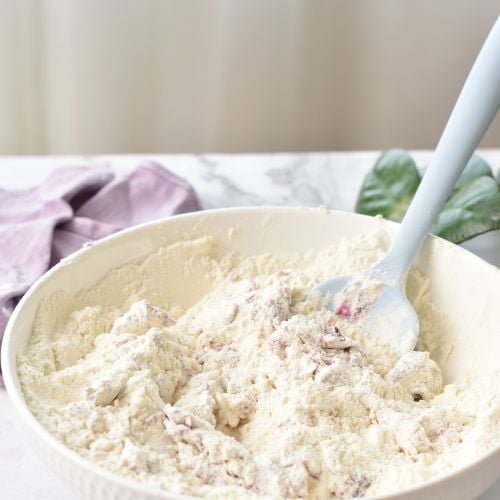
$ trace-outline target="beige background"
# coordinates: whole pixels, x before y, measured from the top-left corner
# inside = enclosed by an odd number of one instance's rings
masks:
[[[433,148],[472,63],[486,35],[500,11],[500,0],[141,0],[0,0],[0,154],[175,152],[221,152],[372,149],[391,147]],[[483,146],[500,147],[500,115],[484,140]]]

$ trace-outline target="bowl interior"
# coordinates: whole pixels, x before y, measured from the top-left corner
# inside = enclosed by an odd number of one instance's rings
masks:
[[[97,284],[112,268],[141,259],[162,246],[198,236],[214,235],[225,248],[247,255],[269,252],[303,252],[322,249],[338,242],[344,237],[355,236],[382,228],[392,234],[397,228],[396,224],[360,215],[315,209],[283,208],[244,208],[220,210],[183,215],[133,228],[107,238],[67,258],[41,278],[24,297],[13,314],[5,335],[2,356],[2,364],[5,381],[10,394],[18,408],[28,419],[32,418],[24,402],[16,371],[16,355],[25,349],[30,339],[33,323],[40,300],[62,290],[70,295]],[[445,327],[453,339],[453,349],[442,369],[446,381],[457,380],[468,374],[477,375],[487,374],[498,368],[497,355],[500,349],[500,329],[496,305],[500,300],[500,270],[462,249],[438,238],[428,237],[415,262],[431,278],[430,295],[436,306],[446,314]],[[182,292],[182,288],[191,286],[188,280],[183,283],[173,282],[176,292]],[[160,277],[168,287],[174,275]]]

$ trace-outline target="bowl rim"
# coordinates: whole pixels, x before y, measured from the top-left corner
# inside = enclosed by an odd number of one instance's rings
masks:
[[[306,211],[324,215],[379,220],[387,227],[396,228],[400,224],[377,216],[373,217],[346,211],[310,207],[265,205],[220,208],[174,215],[126,228],[83,247],[65,258],[38,278],[20,300],[11,315],[5,330],[1,346],[1,363],[3,379],[8,395],[21,419],[39,439],[74,465],[80,467],[104,480],[113,482],[136,493],[165,498],[191,499],[195,497],[144,484],[108,470],[79,455],[50,433],[32,413],[24,398],[23,392],[17,377],[17,353],[10,353],[13,349],[13,333],[25,305],[43,284],[50,280],[61,268],[70,265],[90,252],[113,245],[117,241],[130,236],[181,219],[186,220],[227,213],[243,214],[248,212],[265,214],[279,212],[292,215]],[[382,499],[394,499],[414,493],[423,493],[428,489],[447,482],[453,478],[474,468],[479,468],[494,455],[500,456],[500,443],[475,460],[458,468],[437,476],[421,484],[372,498]],[[459,251],[465,257],[473,260],[475,264],[486,268],[500,277],[500,269],[482,259],[468,250],[432,234],[428,234],[426,240],[449,250]],[[12,354],[13,363],[9,362]],[[144,258],[146,254],[138,258]],[[115,268],[111,267],[108,272]]]

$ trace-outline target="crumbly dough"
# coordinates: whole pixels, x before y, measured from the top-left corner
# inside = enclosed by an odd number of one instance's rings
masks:
[[[245,257],[226,253],[209,237],[177,244],[161,249],[143,262],[115,270],[97,286],[74,297],[58,293],[41,304],[27,353],[19,358],[19,374],[28,405],[43,426],[81,456],[111,471],[169,491],[214,498],[346,498],[381,495],[418,484],[467,463],[497,444],[500,436],[500,376],[442,386],[440,367],[450,352],[450,343],[440,328],[442,317],[426,299],[427,280],[417,269],[410,272],[408,293],[420,316],[421,334],[417,350],[398,359],[388,346],[367,336],[347,317],[322,309],[319,298],[305,294],[324,278],[364,268],[381,256],[387,245],[387,235],[378,232],[317,253]]]

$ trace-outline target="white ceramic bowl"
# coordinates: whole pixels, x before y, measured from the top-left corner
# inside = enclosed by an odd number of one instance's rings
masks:
[[[20,421],[34,448],[63,481],[86,498],[94,500],[149,500],[181,497],[147,487],[104,470],[83,459],[49,434],[34,417],[25,403],[17,375],[16,355],[25,349],[30,339],[34,317],[41,299],[59,290],[74,294],[95,284],[113,268],[144,257],[163,245],[195,236],[214,235],[228,248],[247,255],[265,252],[303,251],[320,248],[337,243],[343,236],[354,236],[382,226],[392,233],[398,225],[369,217],[346,213],[307,209],[262,207],[226,209],[183,215],[125,230],[76,253],[45,274],[21,300],[10,320],[5,333],[2,354],[3,375],[8,392],[20,416]],[[497,368],[500,349],[500,327],[498,307],[500,303],[500,270],[458,247],[435,237],[428,237],[415,263],[432,279],[431,298],[438,307],[448,315],[448,328],[455,340],[452,355],[443,370],[445,381],[453,381],[467,374],[487,374]],[[412,499],[472,499],[484,492],[500,474],[500,445],[473,463],[441,478],[385,498]],[[230,227],[237,229],[228,233]]]

